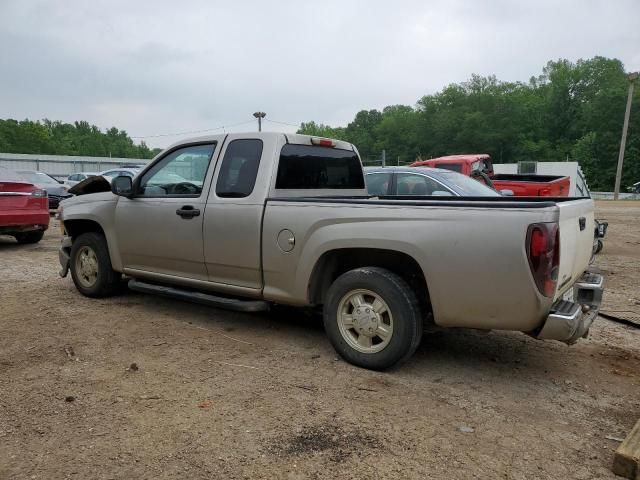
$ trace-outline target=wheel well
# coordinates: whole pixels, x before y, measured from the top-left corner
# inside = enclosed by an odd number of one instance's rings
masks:
[[[416,260],[409,255],[398,251],[369,248],[352,248],[334,250],[324,253],[315,265],[309,285],[309,297],[312,304],[322,304],[327,291],[335,279],[347,271],[362,267],[379,267],[392,271],[404,279],[417,293],[425,312],[430,311],[430,302],[426,279],[422,270]]]
[[[73,238],[74,238],[84,233],[91,232],[95,232],[100,233],[104,235],[104,231],[100,225],[96,222],[91,220],[69,220],[64,222],[65,231]]]

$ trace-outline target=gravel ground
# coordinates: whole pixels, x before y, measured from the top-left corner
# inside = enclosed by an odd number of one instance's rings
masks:
[[[9,237],[0,237],[0,479],[261,478],[434,478],[585,479],[616,478],[609,470],[615,448],[640,416],[640,330],[598,318],[589,338],[571,347],[558,343],[537,341],[516,333],[452,330],[428,334],[412,361],[385,373],[362,370],[339,360],[324,336],[320,319],[298,310],[261,315],[240,314],[130,292],[115,298],[94,301],[78,295],[70,279],[58,278],[57,250],[60,237],[55,220],[40,244],[18,247]],[[611,222],[605,248],[596,261],[606,275],[606,311],[640,311],[640,202],[600,202],[597,215]]]

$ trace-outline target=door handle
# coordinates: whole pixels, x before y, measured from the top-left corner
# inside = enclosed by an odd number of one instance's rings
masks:
[[[195,208],[191,205],[186,205],[176,210],[176,214],[183,218],[184,219],[190,219],[192,218],[200,215],[200,210]]]

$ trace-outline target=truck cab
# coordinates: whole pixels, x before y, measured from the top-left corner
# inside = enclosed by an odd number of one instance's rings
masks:
[[[491,177],[494,173],[491,157],[487,154],[462,154],[456,155],[444,156],[426,160],[418,160],[411,165],[412,167],[421,166],[446,169],[460,173],[466,176],[471,176],[475,172],[482,172]]]

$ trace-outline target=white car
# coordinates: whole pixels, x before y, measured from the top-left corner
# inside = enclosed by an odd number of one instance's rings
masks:
[[[81,172],[79,173],[75,173],[68,176],[64,182],[64,184],[67,189],[73,186],[86,179],[91,177],[101,175],[97,172]]]

